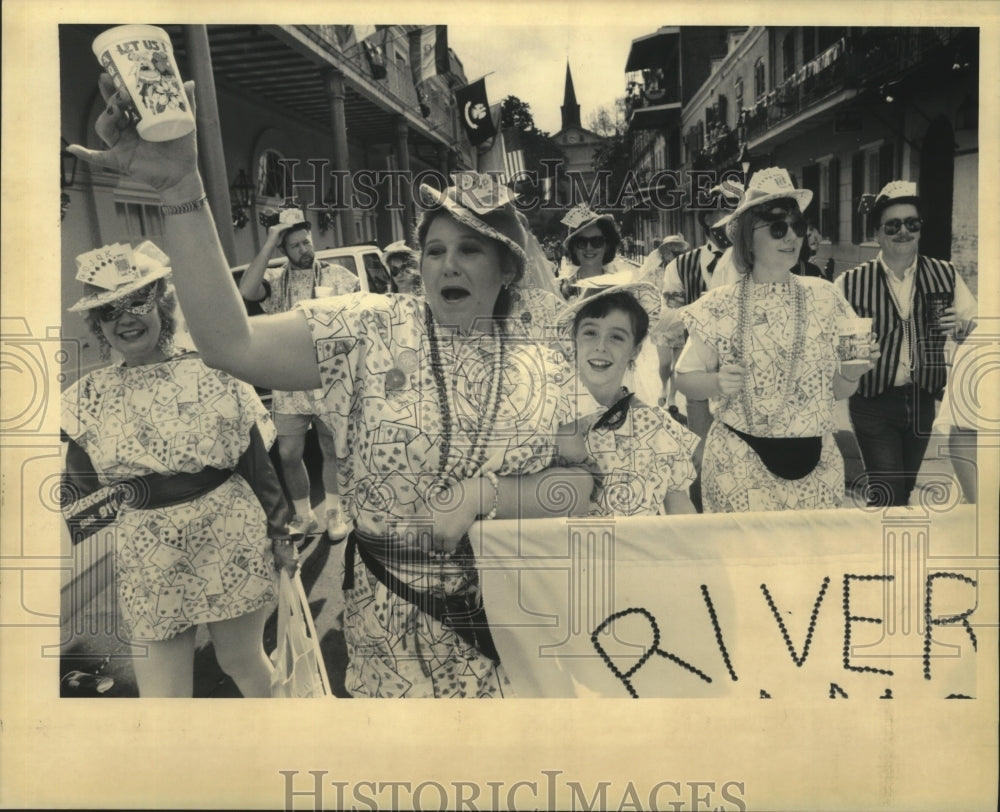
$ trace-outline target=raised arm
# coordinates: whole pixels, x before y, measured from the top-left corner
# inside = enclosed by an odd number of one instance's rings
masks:
[[[270,227],[264,245],[248,266],[241,278],[239,285],[239,290],[243,298],[248,301],[258,302],[265,298],[266,292],[262,283],[270,258],[278,244],[282,234],[288,227],[287,225],[277,224]]]
[[[139,138],[133,125],[129,124],[110,78],[105,74],[100,77],[101,92],[109,105],[96,122],[97,133],[109,148],[101,152],[74,145],[68,148],[77,157],[153,187],[160,195],[166,217],[164,250],[169,254],[177,293],[190,333],[207,363],[256,385],[289,390],[315,388],[321,384],[312,339],[305,317],[299,312],[249,319],[223,252],[198,168],[195,133],[168,142],[146,142]],[[193,82],[185,86],[193,105]]]

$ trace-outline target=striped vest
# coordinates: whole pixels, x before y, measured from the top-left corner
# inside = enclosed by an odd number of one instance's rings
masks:
[[[690,304],[697,300],[707,289],[702,274],[700,263],[702,248],[700,247],[686,252],[678,256],[675,260],[679,277],[684,290],[685,305]]]
[[[847,300],[858,316],[873,318],[872,330],[876,333],[882,354],[874,369],[862,377],[858,391],[863,397],[873,397],[892,387],[899,363],[905,327],[892,299],[887,282],[877,260],[873,259],[844,273],[844,290]],[[943,350],[945,342],[944,334],[929,330],[926,297],[929,292],[946,292],[954,295],[956,269],[949,262],[920,255],[915,273],[913,311],[916,331],[911,352],[913,367],[910,377],[919,387],[937,396],[945,387],[947,371]]]

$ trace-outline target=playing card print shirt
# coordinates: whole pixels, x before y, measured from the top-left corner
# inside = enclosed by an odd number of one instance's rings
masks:
[[[122,616],[132,640],[166,640],[196,624],[234,618],[255,610],[274,600],[274,567],[264,512],[247,482],[237,475],[209,493],[185,503],[158,509],[122,509],[116,524],[116,575]],[[195,353],[182,353],[163,362],[139,367],[113,366],[91,372],[66,390],[62,398],[62,429],[88,454],[103,485],[122,478],[148,474],[195,473],[208,466],[231,470],[249,445],[251,428],[256,424],[267,447],[275,441],[273,422],[251,386],[206,366]]]

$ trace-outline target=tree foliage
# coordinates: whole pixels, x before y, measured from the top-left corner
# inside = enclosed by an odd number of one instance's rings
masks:
[[[515,129],[521,131],[536,131],[533,115],[530,108],[530,104],[513,95],[508,95],[503,99],[501,107],[501,126],[505,129]],[[547,133],[539,131],[541,135],[547,136]]]
[[[610,172],[609,187],[614,190],[622,189],[631,163],[631,136],[628,130],[627,123],[625,99],[621,98],[615,100],[613,108],[601,107],[591,114],[589,121],[590,129],[605,137],[604,142],[595,150],[592,162],[594,170],[598,172],[605,171]]]
[[[588,122],[589,129],[602,137],[611,137],[623,135],[627,128],[627,114],[625,98],[621,97],[616,99],[611,109],[605,106],[600,107],[590,115]]]

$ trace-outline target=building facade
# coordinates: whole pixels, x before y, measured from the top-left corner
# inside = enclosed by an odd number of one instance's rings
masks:
[[[632,157],[631,166],[640,188],[640,197],[627,214],[627,226],[640,246],[645,248],[666,235],[683,232],[690,240],[695,231],[686,217],[687,207],[680,203],[680,193],[689,196],[675,180],[664,177],[664,172],[678,171],[683,168],[682,139],[682,113],[690,107],[692,97],[710,74],[714,59],[726,52],[730,30],[723,27],[663,26],[654,33],[633,40],[626,62],[626,107],[628,118],[628,138]],[[668,199],[672,204],[662,205]]]
[[[753,27],[746,29],[718,29],[708,39],[725,45],[711,60],[707,74],[674,117],[656,123],[652,129],[665,140],[665,164],[690,176],[703,172],[749,171],[776,164],[789,170],[797,184],[812,189],[815,198],[805,214],[821,231],[820,263],[833,259],[835,275],[877,254],[872,225],[857,208],[863,194],[876,194],[889,179],[915,180],[925,205],[921,252],[951,260],[974,289],[977,285],[978,139],[978,29],[962,28]],[[692,211],[657,212],[664,230],[681,230],[699,240]],[[635,64],[646,83],[657,67],[648,56],[643,64]],[[672,154],[668,144],[679,133],[680,149]],[[681,48],[687,29],[678,29],[675,38]],[[644,166],[643,155],[635,154],[635,167]],[[646,128],[639,117],[632,126]],[[630,88],[637,78],[628,76]]]

